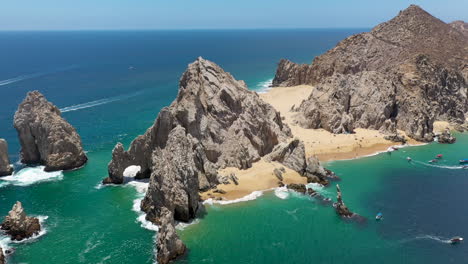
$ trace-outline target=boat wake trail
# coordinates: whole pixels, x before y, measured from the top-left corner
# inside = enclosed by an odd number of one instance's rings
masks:
[[[135,93],[124,95],[107,98],[88,102],[80,104],[70,106],[59,109],[62,113],[80,110],[93,107],[118,101],[134,97],[142,93],[141,91]]]
[[[74,65],[70,66],[69,66],[52,70],[43,72],[34,73],[25,75],[21,75],[16,77],[4,80],[0,80],[0,86],[4,86],[10,84],[30,79],[35,78],[54,73],[61,72],[72,69],[73,69],[78,67]]]
[[[464,169],[464,167],[462,166],[457,165],[451,166],[445,165],[441,165],[426,163],[419,161],[411,161],[417,164],[429,167],[439,168],[444,169],[454,169],[452,170],[459,169]]]
[[[450,239],[445,238],[433,235],[421,235],[413,238],[402,240],[401,243],[407,243],[418,240],[430,240],[446,244],[450,244],[451,243]]]

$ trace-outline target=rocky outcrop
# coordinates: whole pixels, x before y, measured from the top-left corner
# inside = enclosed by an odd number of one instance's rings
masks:
[[[0,246],[0,264],[4,264],[6,263],[5,258],[3,251],[3,250]]]
[[[390,21],[380,24],[370,31],[349,37],[323,55],[316,57],[311,65],[298,65],[286,60],[280,61],[273,84],[275,86],[291,86],[303,84],[316,86],[309,98],[293,110],[297,112],[294,120],[301,126],[307,128],[323,128],[334,133],[352,133],[355,128],[364,128],[377,129],[389,134],[394,134],[398,128],[412,138],[423,141],[431,141],[433,137],[433,123],[436,119],[458,124],[465,123],[465,114],[468,110],[467,98],[468,68],[468,38],[459,30],[435,18],[417,6],[412,5]]]
[[[449,24],[451,26],[457,30],[458,30],[467,36],[468,36],[468,23],[464,22],[465,21],[457,20],[459,21],[455,21]]]
[[[31,217],[27,216],[22,206],[21,202],[17,201],[12,209],[6,217],[4,221],[1,225],[1,229],[5,231],[12,239],[17,241],[32,237],[34,235],[38,234],[41,229],[40,223],[38,218]]]
[[[452,136],[452,135],[449,129],[444,130],[441,134],[437,135],[438,141],[439,143],[446,144],[452,144],[456,142],[456,138]]]
[[[337,201],[334,205],[336,211],[340,216],[345,217],[351,217],[354,215],[347,207],[344,203],[342,199],[342,194],[339,186],[337,183],[336,187],[337,191]]]
[[[292,183],[294,184],[289,184],[287,185],[287,189],[289,189],[300,193],[305,194],[307,190],[306,186],[303,184],[296,184]]]
[[[317,158],[313,157],[306,159],[304,143],[298,139],[295,139],[289,142],[283,142],[277,145],[270,154],[265,157],[266,161],[274,161],[279,162],[291,169],[297,172],[303,176],[307,177],[309,183],[320,183],[324,185],[328,184],[328,179],[335,179],[337,178],[335,174],[321,166],[321,165]]]
[[[2,139],[0,139],[0,177],[3,176],[11,175],[13,171],[13,169],[11,165],[10,166],[10,162],[8,154],[8,146],[6,140]]]
[[[45,171],[64,170],[68,170],[78,168],[86,164],[87,158],[83,150],[81,140],[75,129],[66,120],[62,118],[60,110],[54,105],[46,100],[44,96],[36,90],[28,93],[26,97],[19,106],[14,117],[14,126],[18,132],[19,140],[21,144],[21,159],[23,163],[30,164],[40,164],[45,165]]]
[[[397,133],[393,134],[392,134],[384,136],[384,139],[391,141],[400,143],[404,144],[408,143],[407,142],[406,138],[402,135],[400,135]]]
[[[160,228],[158,231],[157,240],[157,262],[162,264],[167,263],[183,255],[186,251],[186,247],[180,239],[176,232],[174,223],[174,219],[172,214],[167,208],[163,208],[162,207],[160,221],[161,219]]]

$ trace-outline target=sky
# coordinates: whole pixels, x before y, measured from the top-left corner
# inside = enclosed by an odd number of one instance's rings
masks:
[[[398,11],[406,8],[411,4],[417,4],[430,13],[446,22],[457,20],[468,21],[468,0],[304,0],[0,0],[0,30],[104,30],[108,29],[117,30],[139,29],[143,30],[154,29],[242,29],[277,28],[370,28],[397,15]]]

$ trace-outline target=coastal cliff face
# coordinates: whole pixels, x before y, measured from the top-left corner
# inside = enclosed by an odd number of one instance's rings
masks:
[[[80,137],[73,126],[61,117],[61,112],[56,106],[46,100],[44,96],[36,90],[28,93],[26,97],[19,106],[14,117],[14,126],[17,131],[21,145],[21,158],[23,163],[30,164],[44,164],[46,171],[63,170],[67,170],[81,167],[86,163],[87,158],[83,150]]]
[[[246,169],[263,157],[280,162],[294,170],[316,182],[328,175],[318,162],[307,163],[303,142],[291,139],[291,133],[289,127],[283,124],[279,113],[270,105],[261,100],[257,93],[248,90],[244,82],[236,80],[228,73],[212,62],[200,58],[190,64],[180,80],[179,92],[174,102],[161,110],[153,126],[132,142],[127,152],[119,142],[114,149],[109,167],[109,176],[103,183],[121,183],[125,180],[123,173],[128,166],[141,166],[137,178],[150,177],[148,190],[140,208],[147,213],[147,219],[159,225],[157,245],[159,263],[166,263],[184,253],[185,247],[174,230],[174,220],[186,222],[194,218],[200,206],[199,191],[205,191],[218,185],[222,176],[218,175],[218,170],[227,167]]]
[[[275,86],[293,86],[307,83],[316,87],[310,96],[297,109],[296,122],[306,128],[323,128],[334,133],[353,132],[354,127],[377,129],[390,133],[395,133],[395,129],[401,129],[414,139],[425,141],[431,141],[433,137],[432,129],[434,120],[444,120],[460,125],[464,123],[467,110],[468,56],[468,38],[459,30],[430,15],[419,7],[412,5],[390,21],[380,24],[369,32],[351,36],[341,42],[334,48],[322,55],[315,58],[311,65],[299,65],[286,60],[280,60],[273,84]]]
[[[9,158],[8,153],[8,146],[6,140],[2,139],[0,139],[0,177],[3,176],[11,175],[13,171],[13,168],[11,167]]]

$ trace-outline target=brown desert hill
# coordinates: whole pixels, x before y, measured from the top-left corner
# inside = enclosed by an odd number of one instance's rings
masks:
[[[434,17],[419,7],[412,5],[389,21],[378,25],[369,32],[351,36],[342,41],[335,47],[324,54],[315,58],[311,65],[299,65],[287,60],[280,60],[273,84],[275,86],[292,86],[307,84],[316,86],[309,98],[294,110],[298,112],[295,122],[306,128],[322,128],[335,133],[353,132],[355,127],[377,129],[389,133],[395,133],[397,128],[403,130],[411,137],[418,140],[429,141],[433,139],[433,121],[442,120],[459,125],[464,123],[467,110],[468,46],[468,38],[459,30]]]
[[[458,21],[454,21],[449,24],[451,26],[457,30],[461,32],[467,36],[468,36],[468,23],[465,22],[460,20],[456,20]]]

